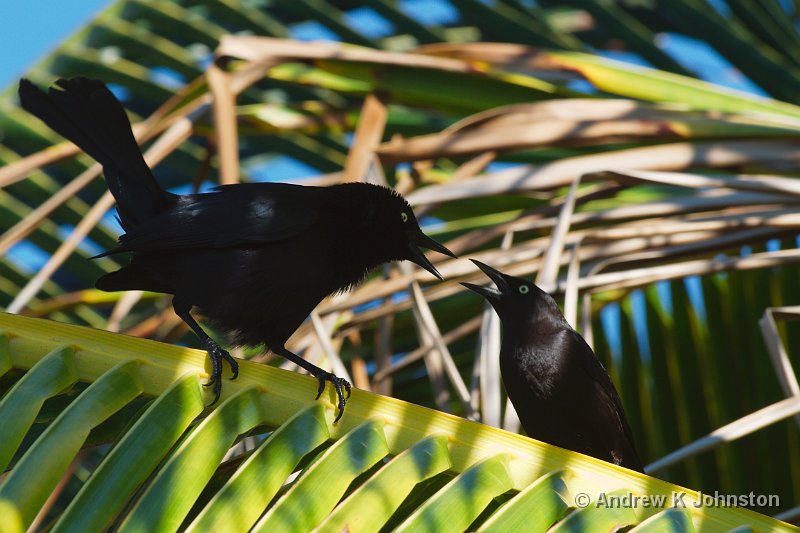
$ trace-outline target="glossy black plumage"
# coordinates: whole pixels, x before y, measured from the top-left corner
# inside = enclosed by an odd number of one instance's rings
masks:
[[[472,261],[496,283],[497,289],[462,283],[488,300],[500,317],[503,331],[500,358],[501,374],[507,393],[528,435],[542,441],[579,452],[638,471],[643,472],[643,465],[636,451],[631,431],[618,395],[606,371],[584,339],[568,324],[553,298],[531,282],[504,274],[480,262]]]
[[[57,81],[57,87],[45,93],[26,80],[21,80],[19,93],[22,106],[100,162],[125,232],[118,247],[102,255],[132,252],[130,264],[97,280],[97,288],[108,291],[147,290],[173,294],[173,308],[205,344],[213,365],[209,385],[214,385],[215,401],[220,396],[222,359],[231,364],[234,379],[239,368],[234,359],[204,332],[189,312],[194,308],[240,345],[261,345],[303,367],[319,380],[321,394],[325,381],[331,381],[339,394],[339,417],[346,403],[341,389],[350,390],[350,383],[314,366],[284,347],[286,341],[324,296],[358,285],[374,267],[391,260],[410,260],[441,277],[417,246],[429,248],[453,256],[450,251],[422,233],[410,206],[392,189],[364,183],[341,184],[326,188],[277,183],[243,184],[219,187],[207,194],[175,195],[161,190],[143,159],[122,106],[102,82],[81,78]]]

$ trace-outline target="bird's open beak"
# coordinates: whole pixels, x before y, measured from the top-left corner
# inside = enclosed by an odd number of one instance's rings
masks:
[[[508,284],[505,275],[489,266],[474,259],[469,259],[480,269],[494,282],[497,288],[485,287],[469,283],[463,283],[460,284],[486,298],[491,303],[495,303],[499,302],[503,295],[508,289]]]
[[[409,248],[411,253],[411,261],[423,268],[442,281],[443,278],[439,272],[418,248],[418,246],[433,250],[456,259],[457,256],[444,246],[420,231],[410,231],[407,233],[410,244]]]

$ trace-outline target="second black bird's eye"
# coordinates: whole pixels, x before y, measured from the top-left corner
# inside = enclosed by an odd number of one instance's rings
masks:
[[[408,214],[404,212],[401,212],[401,216],[402,220],[404,223],[408,221]]]
[[[521,285],[518,290],[522,294],[527,294],[529,291],[530,290],[528,286],[524,285]]]

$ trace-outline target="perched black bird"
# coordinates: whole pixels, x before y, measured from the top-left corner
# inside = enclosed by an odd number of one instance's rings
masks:
[[[551,444],[583,453],[643,473],[643,465],[635,449],[633,438],[618,395],[606,371],[586,342],[568,323],[551,296],[526,280],[504,274],[476,260],[472,260],[496,285],[497,289],[462,283],[465,287],[485,297],[500,316],[503,334],[500,356],[501,375],[509,397],[528,435]]]
[[[57,81],[47,94],[23,78],[18,91],[23,107],[102,164],[107,184],[116,200],[119,220],[125,231],[118,246],[102,255],[132,252],[130,264],[97,280],[96,287],[104,291],[145,290],[173,294],[174,311],[203,341],[213,365],[210,380],[217,401],[221,391],[222,360],[229,362],[235,379],[239,368],[233,357],[208,336],[190,314],[193,307],[212,324],[231,336],[235,345],[263,346],[304,368],[319,380],[319,396],[329,380],[337,391],[340,418],[345,404],[342,388],[350,392],[350,383],[313,365],[285,348],[285,342],[323,298],[333,293],[348,290],[363,280],[372,268],[391,260],[410,260],[441,279],[439,273],[416,246],[421,246],[455,257],[452,252],[423,233],[408,202],[389,188],[363,183],[316,187],[277,183],[252,183],[217,187],[212,193],[177,195],[161,190],[144,160],[132,133],[124,108],[102,82],[83,78]]]

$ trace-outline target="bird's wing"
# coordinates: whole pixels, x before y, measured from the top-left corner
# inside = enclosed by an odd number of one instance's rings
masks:
[[[319,210],[305,202],[303,191],[293,188],[299,186],[275,187],[251,187],[247,184],[217,188],[217,192],[179,196],[174,207],[138,225],[120,237],[120,246],[110,252],[169,250],[207,247],[220,248],[274,242],[291,237],[303,232],[319,219]],[[256,185],[287,185],[283,184],[251,184]]]
[[[624,413],[624,409],[618,394],[606,370],[591,348],[577,332],[570,329],[569,342],[572,346],[572,353],[580,353],[580,365],[587,373],[592,382],[596,383],[598,392],[605,397],[606,404],[613,407],[614,417],[618,424],[618,428],[624,435],[630,449],[627,453],[633,456],[625,458],[631,464],[639,464],[639,470],[643,471],[643,467],[635,449],[633,435]]]

